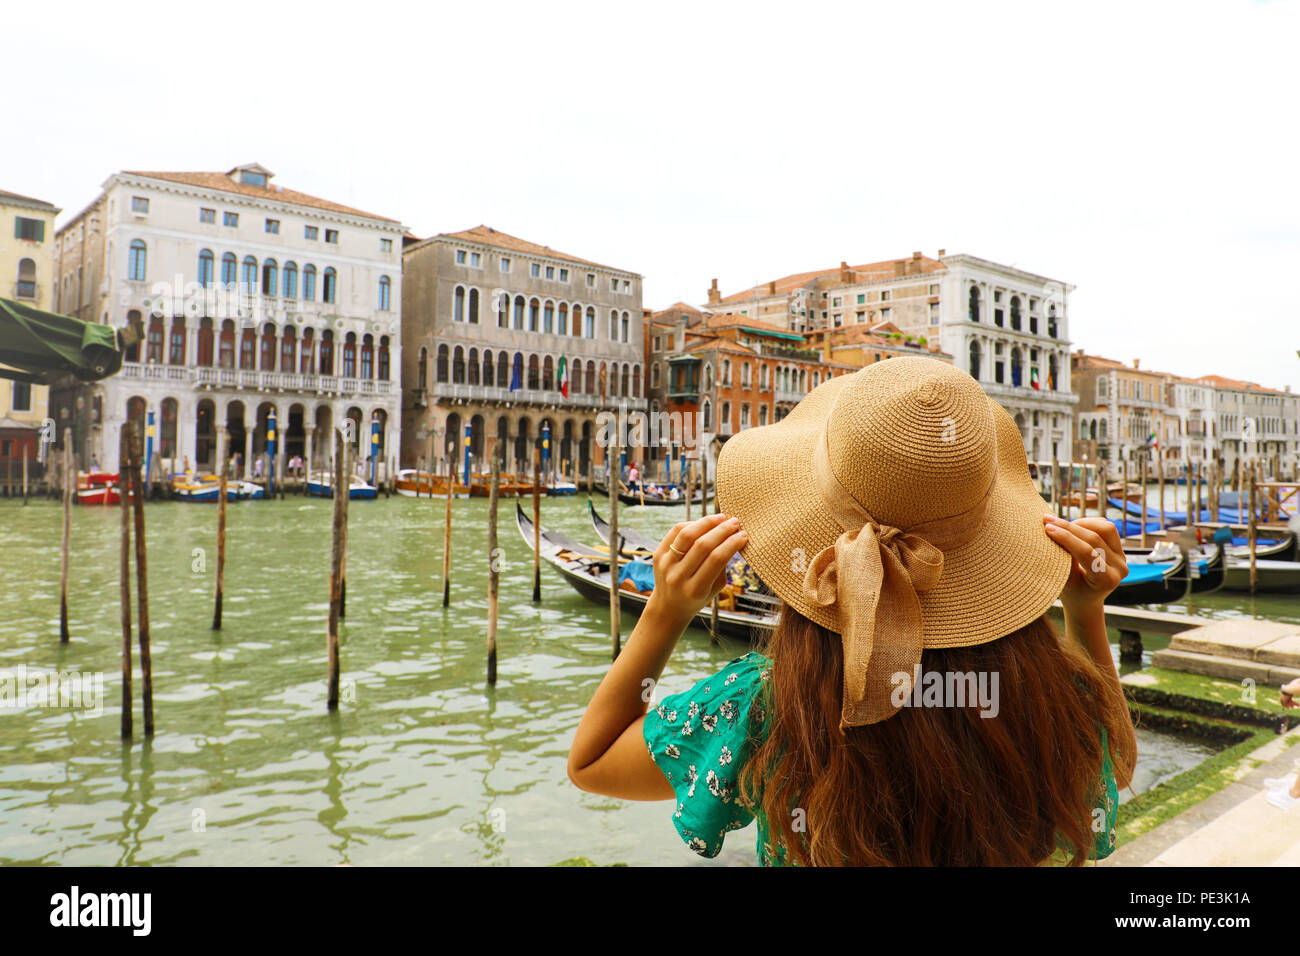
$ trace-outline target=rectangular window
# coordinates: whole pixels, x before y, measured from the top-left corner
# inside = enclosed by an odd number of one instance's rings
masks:
[[[842,301],[841,297],[832,297],[832,307],[838,308],[842,305]]]
[[[622,286],[622,290],[624,294],[631,294],[631,285],[630,280],[623,280]]]
[[[555,270],[554,266],[547,265],[545,272],[545,278],[548,280],[554,280],[555,274]]]
[[[559,281],[563,283],[568,283],[569,279],[569,269],[561,268],[559,272]]]
[[[391,253],[393,248],[393,243],[391,239],[383,238],[380,241],[381,252],[387,253]]]
[[[880,301],[885,301],[889,300],[890,296],[890,290],[882,290],[880,296]]]
[[[476,268],[481,268],[481,253],[475,252],[470,253],[470,266]]]
[[[317,226],[304,226],[304,238],[308,240],[316,240],[319,234]]]
[[[338,231],[336,230],[327,229],[325,233],[325,239],[326,243],[334,244],[338,244]]]
[[[22,217],[15,217],[15,238],[38,242],[42,242],[44,238],[44,230],[45,224],[43,220],[33,219]]]
[[[938,284],[931,284],[929,287],[929,295],[939,295],[940,288]]]
[[[132,212],[146,214],[149,212],[149,199],[144,197],[134,196],[131,201],[131,206]]]
[[[14,381],[12,388],[12,405],[14,411],[31,411],[31,396],[32,392],[31,383]]]
[[[238,227],[239,215],[228,211],[223,213],[223,225],[227,227]]]
[[[509,273],[511,270],[511,260],[507,257],[500,257],[499,271],[503,273]]]
[[[199,213],[199,220],[201,223],[214,224],[216,220],[216,213],[215,209],[207,208],[200,208]]]
[[[880,313],[883,321],[889,321],[891,317],[891,308],[882,308]]]
[[[866,299],[865,294],[857,294],[856,304],[864,304]]]
[[[595,288],[596,284],[596,274],[587,274],[586,279],[586,288]]]
[[[856,313],[856,321],[861,324],[864,321],[865,315],[864,311],[858,310]]]
[[[540,265],[537,263],[531,263],[530,266],[530,276],[534,278],[540,277]]]
[[[618,292],[618,280],[611,277],[610,282],[610,292]]]
[[[457,250],[455,256],[455,261],[457,265],[465,265],[467,261],[467,253],[463,250]]]
[[[275,219],[268,219],[265,220],[265,232],[269,234],[274,234],[278,235],[280,231],[280,221]]]

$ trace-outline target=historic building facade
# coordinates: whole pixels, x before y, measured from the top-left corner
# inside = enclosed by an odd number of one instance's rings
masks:
[[[838,339],[835,330],[888,323],[922,349],[934,345],[979,381],[984,390],[1009,411],[1019,426],[1030,461],[1066,461],[1070,458],[1075,397],[1070,381],[1067,297],[1073,286],[1020,269],[967,255],[949,255],[941,249],[934,259],[918,252],[901,259],[792,274],[729,296],[722,296],[714,279],[706,308],[737,313],[800,332],[811,333],[829,329],[833,350]]]
[[[409,243],[404,253],[402,458],[409,466],[429,463],[444,472],[449,451],[460,463],[466,426],[470,431],[471,470],[487,471],[487,437],[504,443],[507,472],[531,471],[532,451],[548,426],[551,467],[569,474],[585,474],[590,464],[605,462],[598,440],[601,412],[646,411],[641,276],[634,272],[597,263],[483,226]],[[645,449],[627,449],[630,458],[643,458]]]
[[[224,425],[247,473],[267,448],[269,418],[277,418],[279,461],[301,454],[319,468],[330,460],[334,425],[351,418],[354,446],[361,459],[371,456],[371,422],[379,423],[378,460],[393,465],[400,407],[402,224],[272,183],[274,174],[255,163],[222,172],[118,172],[108,178],[99,197],[59,230],[56,245],[56,310],[118,327],[140,320],[147,340],[128,352],[121,373],[83,390],[73,411],[82,466],[94,461],[116,471],[119,430],[128,418],[155,419],[155,453],[165,469],[212,471],[217,467],[217,438]]]
[[[50,203],[0,189],[0,296],[46,311],[53,309],[55,219],[60,210]],[[48,385],[12,380],[0,375],[0,474],[8,475],[12,463],[21,463],[25,451],[29,463],[36,461],[39,425],[48,416]]]

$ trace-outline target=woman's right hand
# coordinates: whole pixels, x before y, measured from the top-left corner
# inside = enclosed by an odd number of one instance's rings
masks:
[[[748,534],[740,528],[738,520],[723,514],[706,515],[689,523],[681,522],[673,526],[660,543],[653,556],[655,585],[646,608],[684,627],[725,584],[725,570],[729,561],[748,541]]]

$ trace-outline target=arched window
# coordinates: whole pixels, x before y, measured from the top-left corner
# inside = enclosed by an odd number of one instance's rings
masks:
[[[163,346],[164,330],[162,317],[158,315],[151,315],[147,333],[147,361],[151,363],[161,363],[163,359]]]
[[[535,298],[529,301],[528,322],[528,331],[535,332],[539,331],[540,302]]]
[[[131,242],[129,247],[128,270],[128,280],[144,281],[146,277],[147,251],[146,243],[142,240],[136,239]]]
[[[618,313],[614,310],[610,311],[608,323],[608,338],[612,341],[616,341],[618,337]]]
[[[978,286],[972,285],[969,290],[968,305],[968,317],[971,322],[980,322],[980,300]]]
[[[446,343],[438,346],[436,362],[435,377],[435,382],[440,383],[444,383],[448,382],[449,376],[449,349]]]
[[[374,340],[372,334],[366,334],[362,339],[361,355],[360,378],[370,380],[374,378]]]
[[[256,291],[257,287],[257,262],[255,258],[251,256],[246,256],[242,262],[241,269],[241,285],[244,292],[249,293]]]
[[[1020,307],[1021,305],[1019,296],[1012,296],[1010,303],[1010,327],[1014,330],[1021,330],[1021,314]]]
[[[747,389],[751,387],[751,368],[750,363],[746,362],[741,366],[741,379],[742,387]]]
[[[176,315],[173,320],[170,332],[168,364],[181,365],[186,364],[185,358],[186,330],[184,318]]]
[[[544,304],[542,331],[547,334],[554,334],[554,316],[555,310],[554,303],[548,300]]]
[[[641,398],[641,374],[640,365],[633,367],[632,376],[632,397]]]
[[[711,401],[706,398],[702,404],[702,426],[703,430],[708,431],[712,429],[712,408]]]
[[[267,323],[263,329],[261,344],[260,369],[264,371],[271,371],[275,369],[276,348],[276,329],[274,324]]]
[[[1059,369],[1057,358],[1054,354],[1049,356],[1048,377],[1047,388],[1053,391],[1057,389],[1057,378]]]
[[[508,354],[504,351],[500,351],[497,357],[496,382],[497,387],[505,389],[509,387],[511,379],[510,376],[510,360]]]
[[[479,324],[479,305],[480,297],[478,288],[471,288],[469,291],[468,310],[467,319],[470,324]]]
[[[541,386],[543,390],[553,390],[555,385],[554,380],[554,368],[552,356],[548,355],[544,358],[542,373],[542,381]]]
[[[480,375],[479,354],[477,348],[470,348],[467,360],[467,383],[472,386],[480,384]]]
[[[345,338],[343,350],[342,377],[347,378],[357,378],[357,364],[356,359],[357,345],[355,332],[348,332]]]
[[[164,398],[160,405],[159,440],[159,454],[161,458],[168,459],[177,457],[177,433],[178,403],[175,398]]]
[[[317,271],[313,264],[307,264],[303,270],[303,291],[302,298],[307,301],[315,301],[315,295]]]
[[[233,288],[237,280],[237,261],[236,256],[232,253],[224,253],[222,259],[222,265],[221,280],[222,284],[228,288]]]
[[[759,420],[758,422],[759,426],[764,426],[768,424],[768,406],[764,404],[759,407]]]
[[[524,325],[525,299],[521,296],[516,296],[514,303],[513,329],[522,330]]]
[[[209,249],[202,249],[198,258],[198,284],[204,288],[209,288],[213,285],[215,278],[215,258],[213,252]]]
[[[220,368],[233,370],[235,361],[235,344],[236,332],[233,320],[227,319],[223,321],[218,346],[218,363]]]
[[[322,302],[332,304],[336,302],[337,286],[337,274],[333,267],[327,267],[324,271],[322,285]]]
[[[594,307],[589,306],[586,310],[584,328],[584,338],[593,339],[596,337],[595,327],[596,321],[596,313]]]
[[[282,294],[284,298],[296,299],[298,290],[298,267],[294,261],[287,261],[282,272]]]
[[[380,381],[388,381],[390,377],[390,345],[388,336],[381,336],[378,355],[378,377]]]
[[[279,286],[278,275],[278,265],[276,260],[272,258],[264,261],[262,268],[262,289],[264,294],[270,296],[274,296]]]
[[[517,382],[521,389],[524,385],[524,362],[521,352],[515,352],[513,360],[513,366],[511,374],[510,387],[514,387]]]
[[[625,343],[629,342],[630,336],[630,316],[628,312],[624,311],[621,317],[621,341]]]
[[[625,397],[629,395],[630,379],[630,369],[629,365],[625,363],[622,367],[619,382],[619,390],[618,394]]]
[[[296,335],[294,327],[291,325],[286,327],[281,338],[280,357],[280,371],[286,373],[294,373],[296,364]]]
[[[589,360],[586,365],[585,387],[584,391],[588,394],[592,395],[596,394],[595,381],[596,370],[594,360]]]
[[[730,387],[731,383],[731,363],[729,359],[724,359],[722,364],[720,382],[723,387]]]
[[[1049,311],[1047,321],[1048,335],[1053,338],[1057,338],[1057,323],[1056,306],[1052,302],[1049,306]]]
[[[581,360],[575,360],[571,364],[569,369],[570,381],[570,394],[576,394],[582,393],[583,376],[583,369]]]
[[[333,361],[334,339],[332,330],[327,329],[323,331],[320,349],[320,374],[326,376],[333,376]]]
[[[315,344],[314,331],[310,326],[304,330],[300,346],[299,368],[302,374],[312,374],[314,367],[314,348]]]
[[[427,387],[427,365],[428,357],[427,348],[421,347],[419,354],[417,372],[417,388],[424,391]]]
[[[391,280],[386,274],[380,277],[378,285],[378,308],[382,311],[389,311],[391,299]]]
[[[465,384],[465,362],[464,351],[462,347],[458,345],[454,348],[452,364],[452,384]]]
[[[453,297],[453,322],[465,322],[465,288],[459,285],[454,288]]]
[[[1021,351],[1017,346],[1011,350],[1011,384],[1019,387],[1022,383],[1022,360]]]
[[[509,328],[509,295],[503,292],[499,296],[497,303],[497,323],[499,328]]]
[[[979,341],[972,339],[969,348],[969,367],[968,369],[970,376],[978,380],[981,378],[981,351]]]
[[[654,363],[651,367],[650,379],[651,378],[650,386],[653,390],[659,388],[660,380],[660,367],[658,363]]]
[[[539,369],[538,356],[534,354],[529,356],[527,387],[530,391],[539,389]]]
[[[214,330],[213,319],[204,317],[200,322],[197,340],[197,365],[205,367],[212,367],[214,355]]]
[[[711,391],[713,388],[713,372],[711,364],[706,363],[704,367],[704,387],[706,391]]]
[[[256,370],[256,330],[249,327],[243,329],[240,346],[240,370]]]
[[[493,355],[490,350],[485,350],[483,354],[482,363],[482,385],[490,387],[494,386],[494,374],[495,368]]]
[[[34,260],[28,257],[23,257],[18,264],[18,278],[16,292],[17,298],[35,299],[37,295],[36,280],[36,265]]]
[[[568,335],[568,305],[565,303],[559,303],[558,312],[557,335]]]

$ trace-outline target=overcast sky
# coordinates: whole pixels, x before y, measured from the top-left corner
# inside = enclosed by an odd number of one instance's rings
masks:
[[[1300,322],[1297,121],[1300,7],[1295,0],[1153,3],[860,2],[583,4],[557,3],[287,4],[27,4],[6,10],[7,137],[0,188],[51,200],[72,215],[118,170],[220,170],[257,160],[287,186],[401,220],[420,236],[482,224],[644,275],[646,306],[703,301],[711,277],[728,293],[787,273],[947,249],[1015,265],[1076,285],[1070,308],[1073,347],[1185,375],[1222,374],[1300,390]]]

